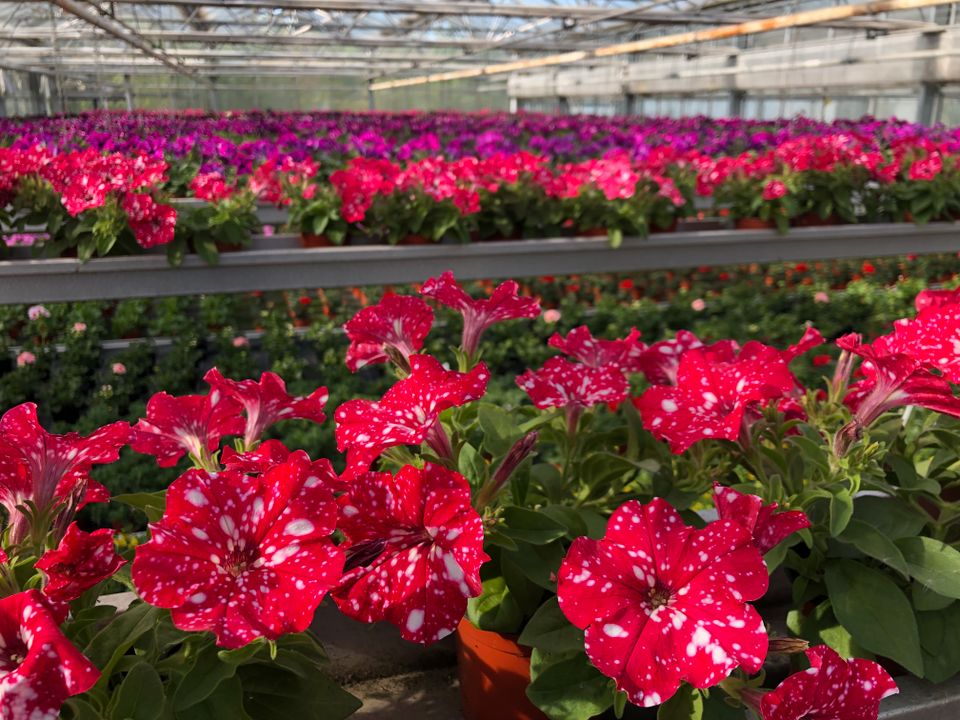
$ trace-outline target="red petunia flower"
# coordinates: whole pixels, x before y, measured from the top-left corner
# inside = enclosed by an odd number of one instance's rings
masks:
[[[428,462],[423,470],[407,465],[394,476],[387,473],[367,473],[356,480],[347,496],[341,497],[341,528],[347,538],[347,568],[339,587],[331,594],[339,608],[350,617],[365,622],[386,620],[397,626],[405,639],[424,644],[434,642],[454,632],[465,611],[468,598],[478,595],[481,591],[480,566],[490,558],[483,552],[483,527],[481,519],[471,504],[470,488],[463,476]]]
[[[224,447],[220,459],[221,464],[228,470],[233,470],[246,474],[262,475],[276,466],[285,463],[293,452],[284,446],[280,441],[271,439],[258,444],[255,449],[240,453],[228,445]],[[345,490],[349,486],[341,480],[334,469],[331,461],[325,458],[320,458],[310,463],[307,480],[311,485],[320,483],[332,490]]]
[[[960,289],[949,290],[941,289],[924,289],[915,297],[914,304],[918,313],[928,308],[937,308],[949,305],[955,305],[960,304]]]
[[[48,550],[36,563],[36,567],[44,572],[47,579],[42,592],[55,603],[63,603],[78,598],[82,593],[115,574],[126,562],[116,551],[113,539],[113,530],[103,529],[88,533],[81,531],[76,523],[71,523],[56,550]]]
[[[495,288],[489,298],[476,300],[470,297],[456,281],[452,272],[446,271],[440,277],[428,279],[421,288],[421,294],[434,299],[442,304],[459,312],[463,317],[464,323],[461,348],[469,356],[473,356],[478,348],[480,339],[487,328],[497,323],[513,319],[534,318],[538,317],[541,311],[539,303],[535,298],[517,296],[519,286],[514,280],[505,281]]]
[[[802,511],[788,511],[777,513],[778,503],[764,505],[761,498],[750,494],[745,494],[716,483],[714,487],[714,501],[720,520],[729,520],[742,526],[751,532],[754,544],[763,555],[792,534],[810,526],[810,521]]]
[[[410,359],[411,371],[409,376],[397,383],[378,401],[352,399],[338,407],[335,414],[338,449],[349,454],[344,479],[349,480],[366,471],[372,462],[387,448],[402,445],[419,445],[426,441],[442,457],[449,450],[443,443],[446,436],[438,426],[440,413],[449,408],[463,405],[484,396],[490,372],[482,362],[466,373],[447,370],[433,357],[425,355],[412,355]]]
[[[109,500],[109,491],[89,476],[92,465],[113,463],[118,459],[120,449],[131,440],[131,428],[127,422],[118,422],[105,426],[86,437],[73,432],[62,435],[48,433],[38,422],[35,403],[24,403],[9,410],[0,419],[0,502],[8,511],[10,522],[10,542],[15,545],[27,535],[28,518],[15,508],[29,501],[43,512],[62,500],[67,503],[67,512],[71,512],[90,502],[105,502]]]
[[[323,407],[328,398],[327,387],[320,387],[305,397],[293,397],[287,393],[284,381],[273,372],[262,372],[259,382],[249,379],[237,381],[226,378],[216,368],[212,368],[204,376],[204,380],[212,386],[214,392],[219,391],[242,405],[246,415],[246,421],[243,433],[244,445],[249,448],[258,442],[266,428],[282,420],[293,419],[309,420],[319,424],[325,420]]]
[[[231,470],[214,473],[193,469],[178,478],[168,489],[165,513],[161,521],[150,525],[151,541],[137,548],[132,570],[133,582],[144,601],[171,610],[174,625],[184,631],[213,631],[221,647],[238,648],[260,637],[275,639],[286,633],[305,631],[324,595],[340,578],[345,557],[329,538],[336,525],[337,508],[331,492],[311,475],[309,458],[301,450],[262,475],[252,476]]]
[[[584,364],[592,368],[610,367],[629,373],[639,371],[639,359],[646,347],[640,340],[640,332],[633,327],[625,338],[613,340],[595,339],[587,326],[580,326],[570,331],[565,338],[556,332],[549,340],[549,345]]]
[[[677,371],[679,367],[680,357],[688,350],[703,347],[703,343],[691,332],[682,330],[677,333],[676,338],[657,342],[647,347],[641,354],[637,362],[638,368],[644,375],[648,383],[652,385],[675,385]]]
[[[812,667],[787,677],[775,690],[763,695],[760,706],[762,720],[878,720],[880,700],[898,693],[898,688],[888,673],[877,663],[862,659],[843,660],[835,651],[826,646],[818,646],[805,651]]]
[[[761,617],[746,601],[758,599],[766,592],[769,574],[745,527],[728,521],[717,521],[700,530],[685,525],[676,510],[659,497],[646,505],[631,500],[612,514],[604,539],[576,538],[561,565],[557,588],[560,607],[572,624],[585,630],[585,648],[592,663],[604,674],[613,678],[634,704],[650,707],[670,699],[683,680],[698,688],[708,688],[723,680],[739,665],[752,674],[760,670],[766,654],[768,640]]]
[[[147,417],[140,420],[134,428],[134,436],[131,446],[134,451],[155,456],[160,467],[173,467],[186,452],[202,462],[207,455],[216,451],[223,437],[243,434],[245,427],[241,404],[221,390],[213,389],[209,394],[174,397],[165,392],[160,392],[151,397],[147,405]]]
[[[915,405],[960,418],[960,398],[956,397],[949,382],[942,377],[932,374],[924,365],[908,355],[897,351],[890,341],[891,335],[879,338],[871,344],[863,344],[858,334],[850,334],[837,339],[836,344],[847,352],[864,358],[861,367],[864,378],[852,385],[844,401],[854,412],[852,420],[837,432],[834,448],[841,457],[861,433],[887,411],[900,406]],[[843,363],[844,371],[850,371],[850,363]]]
[[[376,305],[363,308],[343,326],[351,343],[347,352],[346,363],[352,373],[369,364],[385,362],[388,358],[387,349],[391,348],[406,359],[421,349],[424,341],[432,326],[434,318],[433,310],[419,297],[387,295]]]
[[[100,677],[100,671],[62,634],[57,621],[39,591],[29,590],[0,599],[0,718],[12,720],[56,720],[66,698],[89,691]]]
[[[906,355],[954,383],[960,382],[960,306],[949,303],[936,307],[930,307],[923,310],[915,318],[900,320],[895,323],[894,332],[877,340],[874,344],[885,348],[888,352]]]
[[[641,414],[645,428],[657,437],[669,441],[673,453],[680,454],[697,442],[707,439],[736,440],[740,433],[745,412],[751,404],[778,399],[790,393],[798,384],[788,367],[783,352],[755,342],[750,342],[734,357],[724,348],[722,352],[715,352],[708,348],[697,348],[686,351],[681,357],[675,386],[652,386],[634,401]]]

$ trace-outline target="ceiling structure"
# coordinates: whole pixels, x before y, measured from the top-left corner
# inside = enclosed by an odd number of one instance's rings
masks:
[[[379,83],[432,73],[443,73],[564,53],[589,52],[613,44],[787,14],[812,3],[791,0],[463,0],[115,0],[106,3],[86,0],[0,2],[0,69],[35,72],[54,80],[58,89],[109,86],[133,75],[182,76],[201,88],[214,89],[219,79],[233,77],[347,76],[366,83]],[[875,15],[837,20],[824,26],[861,35],[923,29],[933,22],[932,8],[888,17]],[[710,54],[731,51],[730,41],[724,44],[700,44],[659,50],[660,54]],[[592,58],[591,67],[605,60]],[[814,6],[846,3],[818,2]]]

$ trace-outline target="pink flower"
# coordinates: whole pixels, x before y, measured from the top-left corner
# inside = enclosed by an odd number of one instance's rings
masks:
[[[471,504],[470,488],[463,476],[437,465],[427,463],[423,470],[407,465],[394,476],[387,473],[367,473],[357,479],[346,496],[341,497],[341,528],[346,536],[347,568],[339,587],[331,593],[341,612],[366,623],[385,619],[400,628],[401,637],[426,645],[453,633],[464,614],[468,598],[478,595],[481,591],[480,566],[490,558],[483,551],[483,523]]]
[[[81,334],[87,330],[87,325],[82,322],[75,322],[72,328],[74,333]]]
[[[249,340],[244,336],[235,336],[232,341],[232,346],[235,348],[241,348],[249,346]]]
[[[862,659],[843,660],[836,652],[827,646],[818,646],[805,651],[812,667],[787,677],[774,691],[764,694],[759,706],[762,720],[878,720],[880,700],[898,693],[898,688],[888,673],[877,663]]]
[[[56,720],[66,698],[89,691],[100,677],[100,672],[62,633],[57,620],[38,591],[29,590],[0,599],[0,717],[12,720]]]
[[[41,318],[50,318],[50,312],[42,305],[34,305],[28,308],[28,317],[30,321],[35,321]]]
[[[551,308],[543,312],[543,321],[549,324],[554,324],[560,321],[561,317],[561,311]]]
[[[458,407],[484,396],[490,373],[482,362],[467,373],[445,370],[437,360],[427,355],[412,355],[410,359],[411,371],[409,376],[395,384],[379,401],[352,399],[339,406],[335,412],[337,448],[342,452],[347,451],[347,466],[343,479],[351,479],[368,470],[372,462],[387,448],[402,445],[419,445],[426,441],[442,458],[450,454],[449,441],[439,422],[439,414],[451,407]]]
[[[29,365],[33,365],[36,361],[36,356],[31,352],[27,351],[23,351],[18,354],[16,359],[16,363],[18,367],[24,367]]]
[[[691,308],[697,312],[701,312],[706,309],[706,303],[702,298],[697,298],[691,302]]]
[[[639,341],[640,333],[633,327],[625,339],[609,340],[594,338],[587,326],[580,326],[570,331],[565,338],[556,332],[549,340],[549,345],[584,364],[592,368],[608,367],[630,373],[637,370],[638,360],[646,345]]]
[[[762,499],[753,495],[740,493],[732,488],[715,483],[714,490],[714,503],[720,519],[734,521],[751,532],[754,544],[763,555],[792,534],[810,526],[809,518],[801,511],[789,511],[777,513],[778,503],[764,505]]]
[[[29,528],[27,518],[16,507],[30,501],[42,512],[49,512],[56,505],[64,502],[66,515],[90,502],[106,502],[109,498],[108,490],[88,476],[93,465],[112,463],[118,459],[120,450],[131,438],[129,423],[117,422],[103,427],[86,437],[73,433],[58,435],[48,433],[39,423],[34,403],[24,403],[11,409],[0,418],[0,502],[7,510],[10,520],[10,543],[15,544],[23,540]]]
[[[736,356],[726,346],[721,350],[698,348],[688,350],[680,357],[675,386],[657,385],[649,388],[634,401],[642,416],[644,427],[658,438],[668,440],[673,452],[679,455],[695,443],[707,439],[736,440],[740,433],[745,413],[750,405],[778,399],[790,393],[798,384],[788,367],[785,353],[751,340]]]
[[[326,419],[322,408],[328,399],[327,387],[319,387],[306,397],[295,397],[288,394],[283,380],[273,372],[262,372],[259,382],[251,379],[236,381],[224,377],[215,367],[205,373],[204,380],[212,386],[212,393],[221,392],[243,406],[246,416],[246,421],[243,435],[245,447],[250,448],[261,438],[264,431],[271,425],[282,420],[293,419],[304,419],[320,424]]]
[[[422,348],[424,340],[431,329],[434,317],[433,311],[421,298],[405,296],[387,295],[376,305],[365,307],[343,326],[350,341],[346,362],[349,369],[354,372],[369,364],[385,362],[388,358],[388,350],[392,350],[406,361],[413,354]]]
[[[830,302],[830,298],[827,292],[819,291],[814,294],[813,299],[815,303],[825,304]]]
[[[134,451],[155,456],[160,467],[173,467],[185,453],[202,463],[218,448],[223,437],[243,434],[245,426],[241,404],[221,391],[215,389],[207,395],[189,395],[177,397],[161,392],[152,396],[147,405],[147,417],[140,420],[134,428],[134,436],[131,446]]]
[[[493,292],[489,298],[476,300],[470,297],[456,281],[452,272],[446,271],[440,277],[429,279],[422,287],[421,294],[434,299],[440,303],[457,311],[462,315],[464,323],[461,348],[469,357],[475,355],[481,338],[486,329],[497,323],[513,319],[534,318],[540,316],[540,304],[535,298],[517,296],[518,284],[512,280],[501,283]]]
[[[126,374],[127,370],[124,364],[119,362],[117,363],[113,363],[111,367],[112,372],[116,375],[122,375]]]
[[[782,181],[776,180],[770,180],[764,187],[762,194],[762,199],[768,201],[778,199],[785,196],[787,193],[787,187]]]
[[[42,592],[55,603],[64,603],[78,598],[87,590],[115,574],[126,562],[116,553],[112,529],[103,529],[88,533],[81,531],[76,523],[71,523],[57,549],[45,552],[35,565],[47,576]]]
[[[230,470],[210,474],[202,470],[189,470],[169,487],[163,519],[151,525],[151,541],[137,548],[132,570],[133,582],[144,601],[170,610],[175,627],[189,632],[212,631],[221,647],[238,648],[260,637],[275,640],[285,633],[302,632],[308,627],[323,596],[340,578],[345,556],[329,538],[336,524],[337,510],[332,494],[323,484],[309,482],[310,459],[301,450],[262,475],[253,476]]]
[[[746,601],[758,599],[768,590],[768,571],[746,528],[730,521],[716,521],[699,531],[684,524],[678,512],[659,497],[646,505],[630,500],[612,515],[602,540],[579,537],[573,542],[561,566],[557,591],[560,608],[573,625],[585,630],[585,649],[592,663],[604,674],[613,678],[632,703],[648,707],[665,702],[676,692],[682,680],[698,688],[712,687],[741,665],[749,674],[759,671],[766,656],[768,639],[760,616]]]

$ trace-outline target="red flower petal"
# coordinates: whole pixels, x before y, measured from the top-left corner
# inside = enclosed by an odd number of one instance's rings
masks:
[[[728,520],[738,523],[751,532],[755,546],[764,554],[777,545],[790,535],[810,526],[809,518],[801,511],[791,511],[776,513],[777,503],[764,505],[762,499],[753,495],[741,493],[731,488],[718,484],[714,488],[714,501],[720,520]]]
[[[465,612],[467,599],[481,593],[480,566],[490,558],[483,552],[483,530],[481,518],[472,507],[469,486],[461,475],[429,463],[421,470],[407,465],[394,476],[387,473],[367,473],[355,481],[348,496],[341,497],[341,526],[347,538],[348,566],[353,565],[332,595],[339,608],[350,617],[367,623],[385,619],[397,626],[405,639],[425,644],[431,643],[453,632]]]
[[[336,524],[336,505],[329,490],[311,475],[309,460],[304,452],[295,452],[283,463],[256,477],[229,470],[214,474],[191,469],[170,486],[164,518],[151,526],[151,542],[138,547],[133,565],[133,581],[144,601],[170,609],[175,626],[188,631],[210,630],[216,634],[219,646],[237,648],[259,637],[275,639],[286,633],[304,631],[326,592],[339,580],[344,560],[342,551],[333,545],[330,536]]]
[[[583,408],[605,403],[618,403],[627,398],[628,384],[622,372],[612,366],[594,368],[582,363],[575,363],[560,357],[552,357],[537,371],[528,370],[516,379],[517,385],[528,394],[537,408],[544,409],[555,407],[578,407]]]
[[[54,550],[48,550],[36,563],[36,567],[44,572],[46,579],[42,592],[54,602],[62,603],[78,598],[82,593],[116,573],[126,562],[116,553],[112,529],[103,529],[88,533],[81,531],[75,522],[70,524],[59,546]]]
[[[489,298],[476,300],[470,297],[456,281],[451,271],[446,271],[437,278],[431,278],[424,283],[421,289],[421,294],[457,311],[463,316],[464,322],[462,349],[469,355],[474,355],[483,332],[492,325],[507,320],[539,317],[541,310],[537,299],[517,296],[519,286],[515,281],[509,280],[502,283],[494,289]]]
[[[694,348],[703,347],[703,343],[692,333],[681,329],[675,339],[661,341],[648,346],[641,354],[637,362],[639,370],[643,373],[648,383],[652,385],[675,385],[677,371],[679,367],[680,358],[686,351]]]
[[[204,375],[204,380],[210,384],[214,391],[219,391],[243,405],[246,416],[244,443],[249,448],[258,442],[267,427],[282,420],[293,419],[304,419],[320,424],[326,419],[322,408],[329,397],[326,387],[318,388],[307,397],[293,397],[287,393],[284,381],[273,372],[263,372],[258,382],[251,379],[236,381],[224,377],[215,367]]]
[[[594,338],[587,326],[580,326],[570,331],[565,338],[556,332],[549,340],[549,345],[584,364],[592,368],[610,367],[625,372],[635,372],[639,370],[639,359],[646,347],[639,339],[641,334],[633,327],[625,339],[609,340]]]
[[[61,706],[67,698],[90,690],[100,677],[100,671],[62,634],[58,623],[38,591],[29,590],[0,600],[0,717],[11,719],[54,720],[59,716]]]
[[[134,428],[135,433],[131,446],[135,451],[155,456],[160,467],[173,467],[186,452],[199,458],[203,453],[215,452],[224,436],[243,434],[245,425],[242,415],[242,405],[224,392],[215,389],[207,395],[190,395],[175,397],[163,392],[158,393],[151,397],[147,405],[147,417],[140,420]]]
[[[764,695],[760,705],[763,720],[828,720],[877,720],[882,699],[898,692],[896,684],[882,667],[871,661],[856,659],[846,662],[828,646],[818,646],[806,651],[812,667],[808,670],[791,675],[774,690]]]
[[[387,361],[386,348],[390,346],[406,358],[420,350],[433,324],[434,312],[421,298],[406,296],[387,295],[376,305],[363,308],[343,326],[351,343],[347,353],[347,366],[353,372],[369,364]]]
[[[345,402],[335,411],[337,444],[340,451],[348,451],[348,464],[344,477],[349,480],[366,471],[372,461],[388,448],[400,445],[418,445],[424,442],[444,410],[478,399],[485,393],[489,372],[484,364],[480,363],[467,373],[445,370],[437,360],[427,355],[410,356],[411,371],[409,376],[397,383],[378,401],[356,399]]]
[[[585,630],[585,647],[593,665],[615,680],[634,704],[650,706],[662,703],[674,694],[683,680],[702,688],[716,684],[739,665],[752,672],[759,669],[766,654],[767,638],[760,616],[745,601],[757,599],[767,591],[767,570],[746,529],[730,522],[716,522],[699,531],[685,525],[676,511],[660,498],[646,505],[632,500],[617,510],[610,519],[605,537],[599,540],[576,538],[563,562],[559,575],[558,598],[562,611],[573,624]]]

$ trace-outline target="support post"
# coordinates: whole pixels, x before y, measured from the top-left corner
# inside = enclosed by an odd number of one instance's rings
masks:
[[[124,74],[124,95],[126,107],[128,111],[134,111],[134,100],[131,76],[128,74]]]
[[[941,84],[936,81],[936,59],[926,60],[925,66],[924,79],[921,85],[917,113],[917,122],[926,125],[931,125],[936,122],[939,117],[942,97],[941,92]],[[941,31],[923,33],[923,48],[932,52],[940,49],[942,33]]]
[[[375,93],[368,83],[367,90],[367,103],[369,111],[374,111],[376,108]]]
[[[558,114],[569,115],[570,113],[570,106],[569,99],[563,96],[557,97],[558,107]]]
[[[639,114],[638,111],[640,105],[639,98],[636,94],[630,93],[625,93],[625,113],[629,116],[634,116]]]

